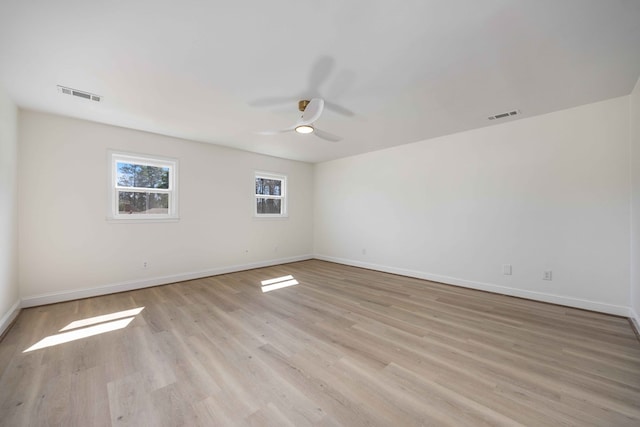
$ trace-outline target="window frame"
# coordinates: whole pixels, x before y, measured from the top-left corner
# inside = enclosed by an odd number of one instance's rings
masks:
[[[140,222],[151,221],[149,222],[175,221],[179,220],[178,209],[178,174],[179,168],[178,159],[160,156],[108,150],[108,207],[107,220],[119,222]],[[167,189],[139,187],[129,187],[119,186],[117,182],[118,171],[117,170],[117,165],[119,163],[125,162],[139,165],[169,168],[169,180]],[[119,192],[131,192],[164,194],[168,194],[168,214],[121,214],[119,211]]]
[[[253,188],[253,214],[254,218],[288,218],[288,179],[287,175],[279,173],[256,171],[255,170],[252,184]],[[258,178],[276,180],[281,181],[281,185],[280,196],[270,195],[264,195],[256,193],[256,181]],[[272,214],[258,213],[258,207],[257,200],[260,198],[273,199],[277,199],[281,200],[281,213],[277,214]]]

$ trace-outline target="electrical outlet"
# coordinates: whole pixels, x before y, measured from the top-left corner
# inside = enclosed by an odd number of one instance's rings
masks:
[[[367,252],[365,248],[363,248],[362,251],[362,255],[366,255]]]
[[[544,271],[543,274],[543,280],[551,281],[552,279],[552,271]]]
[[[144,261],[142,265],[143,269],[147,269],[148,267],[148,262],[146,261]]]
[[[509,264],[504,264],[503,267],[503,275],[512,275],[512,266]]]

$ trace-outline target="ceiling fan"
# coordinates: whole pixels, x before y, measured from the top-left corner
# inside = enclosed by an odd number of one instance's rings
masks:
[[[324,108],[325,102],[322,98],[313,98],[310,100],[300,100],[298,103],[298,109],[302,112],[301,116],[293,126],[280,130],[257,132],[262,135],[272,135],[294,131],[301,134],[313,134],[322,139],[333,142],[339,142],[342,138],[325,131],[319,129],[313,124],[318,120],[322,113]]]

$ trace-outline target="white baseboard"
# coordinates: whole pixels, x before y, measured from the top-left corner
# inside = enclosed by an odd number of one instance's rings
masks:
[[[247,270],[312,259],[312,254],[304,255],[245,264],[222,267],[194,272],[190,272],[173,275],[149,278],[118,283],[111,284],[99,287],[64,291],[52,293],[29,296],[22,298],[22,307],[31,307],[97,296],[139,289],[183,281]]]
[[[12,323],[18,315],[22,307],[21,300],[18,300],[4,315],[0,320],[0,336],[2,336]]]
[[[604,313],[627,317],[631,317],[631,307],[615,305],[587,300],[563,296],[519,289],[492,284],[466,280],[453,277],[437,275],[424,272],[399,268],[328,256],[316,254],[314,258],[321,260],[379,271],[427,280],[452,285],[512,296],[561,305]]]
[[[183,281],[288,263],[307,260],[315,258],[321,260],[416,278],[495,293],[507,295],[605,313],[632,318],[640,332],[640,317],[629,307],[609,304],[569,297],[512,288],[503,286],[432,274],[423,272],[328,256],[318,254],[314,255],[307,254],[298,256],[216,268],[194,272],[129,281],[92,288],[64,291],[23,297],[22,302],[18,301],[0,321],[0,334],[9,326],[22,307],[31,307],[139,289]]]

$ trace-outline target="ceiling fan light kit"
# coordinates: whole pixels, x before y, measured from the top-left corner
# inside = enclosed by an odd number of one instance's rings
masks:
[[[314,128],[310,125],[298,125],[300,126],[296,126],[295,130],[297,133],[304,134],[309,134],[314,132]]]

